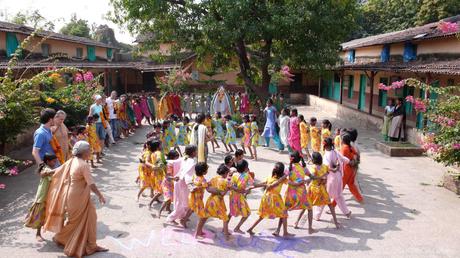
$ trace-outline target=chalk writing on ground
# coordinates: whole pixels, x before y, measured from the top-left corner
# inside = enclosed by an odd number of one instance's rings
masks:
[[[125,251],[135,251],[139,249],[151,247],[159,244],[167,248],[185,246],[195,248],[202,248],[204,244],[210,244],[228,249],[239,250],[243,249],[248,251],[255,250],[258,252],[267,252],[274,253],[283,257],[294,257],[295,252],[305,253],[308,249],[308,240],[296,238],[286,239],[272,236],[269,232],[264,231],[252,237],[245,235],[234,234],[231,240],[226,241],[222,234],[215,234],[209,231],[205,231],[206,235],[204,239],[198,240],[194,238],[191,232],[178,230],[173,228],[165,228],[160,231],[156,230],[152,230],[148,236],[142,240],[136,238],[132,238],[127,242],[110,236],[109,238]]]

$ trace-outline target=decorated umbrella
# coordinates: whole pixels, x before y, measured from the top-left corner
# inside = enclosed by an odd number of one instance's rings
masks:
[[[211,102],[211,111],[210,109],[211,114],[216,114],[214,113],[220,112],[223,116],[228,115],[232,115],[232,110],[230,98],[228,94],[223,86],[221,86],[214,95]]]

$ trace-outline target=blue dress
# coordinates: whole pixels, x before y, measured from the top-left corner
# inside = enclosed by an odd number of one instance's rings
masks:
[[[266,107],[264,111],[266,116],[266,121],[263,133],[262,134],[263,137],[269,137],[271,138],[276,136],[274,135],[277,135],[275,128],[276,120],[276,115],[277,109],[273,106],[269,106],[271,107]]]
[[[212,120],[213,125],[215,134],[215,138],[223,140],[225,136],[224,131],[222,124],[222,120],[220,119],[216,120]]]
[[[230,144],[236,144],[236,133],[234,127],[236,124],[236,122],[229,120],[231,121],[227,121],[226,124],[227,132],[225,137],[225,141],[227,145]]]

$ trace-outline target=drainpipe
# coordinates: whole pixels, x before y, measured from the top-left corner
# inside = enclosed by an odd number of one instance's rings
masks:
[[[370,93],[370,101],[369,114],[373,115],[372,114],[373,112],[373,108],[374,90],[374,85],[375,75],[378,73],[374,71],[371,71],[371,74],[369,78],[370,88],[371,86]],[[367,73],[366,74],[367,76]]]

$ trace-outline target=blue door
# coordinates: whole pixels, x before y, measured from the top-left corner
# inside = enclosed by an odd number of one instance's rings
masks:
[[[358,109],[364,111],[365,109],[366,88],[367,80],[366,75],[360,75],[360,83],[359,94],[358,105]]]

